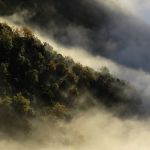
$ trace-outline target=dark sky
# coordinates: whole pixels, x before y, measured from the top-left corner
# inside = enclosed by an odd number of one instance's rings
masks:
[[[19,0],[4,0],[0,2],[0,16],[10,16],[16,13],[21,14],[23,10],[27,12],[23,16],[26,23],[33,26],[39,27],[42,31],[47,33],[47,34],[58,42],[68,47],[74,47],[76,46],[84,48],[94,55],[102,55],[106,57],[111,59],[116,62],[131,68],[142,69],[146,71],[150,71],[150,56],[149,52],[150,42],[150,31],[149,27],[143,24],[132,16],[124,14],[124,13],[117,10],[111,10],[96,2],[88,0],[25,0],[27,1]]]

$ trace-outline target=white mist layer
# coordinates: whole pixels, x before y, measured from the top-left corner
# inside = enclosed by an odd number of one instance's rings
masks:
[[[32,134],[34,135],[26,141],[20,142],[9,140],[10,141],[4,140],[0,141],[0,149],[7,150],[30,150],[34,149],[39,150],[101,150],[99,149],[106,150],[149,150],[150,146],[150,132],[149,121],[140,121],[135,119],[121,120],[104,111],[93,109],[95,110],[89,110],[89,112],[82,113],[69,123],[65,123],[60,121],[52,124],[51,122],[47,123],[40,124],[36,131]]]
[[[136,17],[138,17],[142,22],[142,20],[146,23],[150,24],[150,1],[148,0],[94,0],[97,2],[102,4],[109,9],[115,10],[116,11],[120,11],[126,14],[131,14],[135,16]]]
[[[134,13],[136,10],[136,3],[137,5],[136,0],[94,0],[97,2],[104,5],[105,7],[109,7],[108,8],[113,10],[114,9],[118,11],[121,11],[127,13]]]

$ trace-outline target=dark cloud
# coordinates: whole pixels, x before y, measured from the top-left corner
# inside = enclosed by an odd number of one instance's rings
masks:
[[[24,9],[28,10],[32,15],[31,17],[30,15],[29,21],[36,23],[38,23],[38,25],[44,25],[47,27],[51,22],[57,23],[57,26],[66,26],[70,24],[79,26],[83,26],[86,28],[93,29],[100,26],[105,23],[108,19],[107,11],[104,10],[104,8],[100,7],[93,2],[88,2],[85,0],[75,0],[71,1],[67,0],[42,0],[44,1],[36,0],[28,1],[16,0],[12,1],[8,0],[3,0],[2,2],[1,9],[0,11],[1,15],[10,15],[16,12],[22,11]]]
[[[101,4],[97,2],[93,1],[85,0],[41,0],[25,0],[27,1],[19,0],[4,0],[0,2],[0,14],[4,16],[10,16],[15,13],[19,14],[23,11],[27,11],[23,15],[25,22],[33,26],[33,25],[50,35],[49,36],[53,38],[62,44],[66,46],[74,46],[83,47],[90,51],[93,55],[102,55],[111,59],[121,64],[134,68],[139,69],[143,69],[146,71],[150,71],[150,62],[148,61],[150,58],[149,50],[150,44],[150,31],[149,27],[143,24],[132,16],[125,14],[119,10],[109,9],[105,7]]]
[[[65,0],[42,0],[44,1],[38,0],[26,0],[28,1],[17,0],[13,1],[9,0],[3,0],[3,5],[1,5],[0,10],[0,14],[4,16],[13,15],[14,13],[18,13],[18,14],[25,10],[27,11],[26,15],[23,16],[26,22],[39,27],[47,32],[56,40],[66,45],[73,46],[77,45],[78,46],[88,45],[86,46],[89,47],[92,43],[95,38],[95,33],[98,29],[102,28],[107,25],[110,19],[108,13],[108,11],[94,2],[92,2],[85,0],[71,0],[73,1]],[[83,41],[81,43],[81,40],[75,40],[79,38],[80,37],[81,38],[82,36]],[[85,43],[84,41],[89,41]]]

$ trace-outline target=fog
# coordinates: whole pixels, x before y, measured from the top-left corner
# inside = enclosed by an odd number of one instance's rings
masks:
[[[80,112],[75,116],[73,120],[66,122],[62,120],[53,120],[43,121],[35,120],[37,121],[32,121],[33,129],[29,138],[17,140],[9,138],[4,138],[0,142],[0,148],[7,150],[25,150],[29,149],[46,150],[73,150],[77,149],[82,150],[90,150],[92,149],[97,150],[101,149],[108,150],[118,150],[122,149],[125,150],[129,149],[136,150],[148,150],[150,146],[150,142],[149,137],[150,136],[149,117],[145,119],[141,119],[137,116],[130,118],[122,119],[113,115],[113,114],[100,107],[101,108],[96,108],[90,109],[85,112]],[[111,60],[101,56],[94,56],[89,53],[84,49],[78,48],[68,48],[61,45],[49,38],[46,34],[41,31],[35,29],[34,31],[37,37],[39,37],[43,42],[45,41],[52,45],[55,50],[63,55],[72,57],[75,61],[93,68],[98,71],[102,66],[107,66],[113,75],[125,80],[132,84],[140,93],[143,97],[144,107],[149,115],[149,102],[150,74],[141,70],[131,69],[116,63]],[[11,26],[15,26],[13,22]]]
[[[148,73],[150,70],[150,62],[149,64],[150,55],[148,49],[150,46],[149,42],[150,40],[149,10],[150,5],[148,1],[136,0],[96,0],[92,1],[86,0],[74,0],[71,2],[66,0],[48,1],[33,1],[33,3],[28,2],[23,2],[20,0],[14,2],[14,3],[9,0],[4,0],[10,5],[6,5],[5,11],[0,10],[0,14],[2,13],[3,18],[13,22],[18,25],[26,24],[35,29],[40,30],[47,33],[48,37],[52,39],[58,43],[66,47],[72,48],[79,47],[84,49],[93,55],[100,56],[110,59],[114,62],[130,68],[137,69],[142,69]]]
[[[119,149],[125,150],[129,149],[136,150],[148,150],[150,146],[150,133],[149,120],[145,121],[139,120],[135,118],[124,120],[115,117],[101,109],[98,110],[95,108],[85,112],[79,113],[71,122],[67,123],[62,121],[39,123],[36,122],[35,129],[30,137],[26,140],[21,141],[21,140],[17,141],[13,140],[6,140],[4,139],[0,141],[0,148],[7,150],[25,150],[29,149],[46,150],[73,150],[77,149],[82,150],[90,150],[92,149],[97,150],[101,149],[108,150],[121,150]]]
[[[95,70],[99,70],[103,66],[107,66],[111,73],[115,76],[127,81],[135,87],[141,95],[144,107],[148,115],[149,116],[150,98],[150,89],[149,58],[149,42],[150,38],[149,25],[149,9],[150,5],[148,1],[144,0],[117,0],[94,0],[96,1],[104,6],[111,12],[115,12],[111,18],[113,21],[113,25],[111,27],[110,39],[106,41],[101,36],[105,36],[105,32],[96,28],[96,32],[91,28],[86,28],[83,23],[73,25],[70,23],[65,30],[67,33],[62,36],[56,28],[52,28],[62,37],[60,39],[53,36],[48,26],[46,28],[47,32],[40,26],[36,24],[32,24],[25,20],[24,16],[26,16],[26,11],[22,13],[16,13],[6,16],[1,17],[1,22],[8,22],[13,26],[29,26],[39,38],[44,42],[45,41],[52,45],[55,50],[63,55],[72,57],[75,61],[87,66],[94,68]],[[10,138],[3,138],[0,142],[0,149],[9,150],[26,150],[30,149],[45,150],[100,150],[98,149],[107,150],[149,150],[150,146],[150,129],[149,124],[150,122],[149,117],[147,119],[142,119],[138,117],[122,119],[113,115],[102,108],[94,108],[84,112],[79,112],[69,123],[61,120],[51,120],[44,122],[36,121],[32,121],[33,129],[32,133],[28,139],[18,140],[14,140]],[[96,37],[95,41],[88,37],[92,31]],[[122,42],[121,47],[119,42],[112,38],[116,37]],[[121,21],[116,22],[116,13]],[[123,19],[121,19],[120,14],[123,14]],[[102,40],[103,45],[99,44]],[[116,25],[117,22],[120,25]],[[66,43],[70,40],[70,43]],[[103,52],[102,48],[105,48]]]

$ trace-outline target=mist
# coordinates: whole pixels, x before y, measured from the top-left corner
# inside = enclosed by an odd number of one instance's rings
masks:
[[[0,148],[5,148],[5,150],[19,149],[24,150],[30,149],[45,150],[49,149],[56,150],[72,150],[76,149],[87,150],[93,149],[96,150],[100,149],[109,150],[129,149],[138,150],[145,150],[149,149],[150,144],[149,143],[150,128],[149,127],[149,117],[146,117],[146,119],[140,118],[136,116],[129,118],[128,117],[123,119],[106,110],[105,108],[101,107],[95,107],[85,111],[79,111],[74,117],[72,121],[66,122],[62,120],[50,120],[42,121],[36,120],[32,121],[33,129],[29,138],[21,140],[14,140],[7,138],[0,142]],[[37,37],[41,39],[44,42],[48,42],[56,51],[64,56],[68,56],[72,57],[75,61],[81,63],[82,65],[86,65],[98,70],[103,66],[107,66],[113,75],[127,81],[135,87],[139,92],[142,97],[145,111],[146,109],[147,116],[149,116],[149,105],[150,107],[149,99],[150,77],[149,73],[145,72],[141,70],[131,69],[116,63],[111,60],[101,56],[94,56],[87,52],[86,50],[79,47],[71,48],[67,48],[51,39],[46,34],[39,30],[33,29]]]
[[[5,139],[1,140],[0,145],[0,149],[11,150],[20,150],[18,149],[25,150],[29,149],[46,150],[73,150],[77,149],[82,150],[90,150],[92,149],[97,150],[101,149],[108,150],[118,150],[122,149],[124,150],[128,149],[137,150],[148,150],[150,145],[149,136],[150,136],[149,119],[145,121],[143,120],[139,120],[136,118],[128,119],[126,120],[120,119],[105,111],[103,109],[99,110],[96,107],[86,112],[80,112],[71,122],[67,123],[59,120],[54,122],[49,121],[44,123],[46,124],[36,122],[35,129],[32,133],[32,136],[26,140],[20,141],[11,140]]]
[[[147,1],[135,0],[95,0],[91,2],[88,0],[81,0],[83,1],[75,0],[71,2],[66,0],[60,1],[61,0],[53,1],[46,1],[46,0],[41,3],[40,1],[34,1],[31,4],[30,1],[25,2],[19,1],[12,2],[8,0],[3,1],[5,7],[1,5],[2,8],[0,14],[5,18],[13,22],[18,25],[25,24],[33,28],[46,32],[49,37],[58,43],[70,48],[75,47],[79,47],[85,49],[92,55],[97,56],[102,56],[124,66],[135,69],[142,69],[147,72],[150,72],[149,54],[148,50],[150,46],[149,42],[150,38],[149,13],[149,4]],[[11,11],[6,11],[9,9]]]
[[[137,116],[124,119],[118,117],[107,111],[102,107],[90,108],[86,111],[77,113],[73,120],[66,122],[62,120],[49,120],[41,123],[39,120],[32,120],[33,129],[29,139],[17,140],[6,137],[0,140],[0,149],[9,150],[25,150],[29,149],[46,150],[73,150],[77,149],[86,150],[97,150],[101,149],[106,150],[125,150],[129,149],[136,150],[149,150],[150,144],[149,110],[150,104],[150,73],[149,75],[150,68],[149,58],[150,60],[149,47],[150,34],[149,9],[150,5],[148,1],[134,0],[124,0],[120,1],[114,0],[95,0],[89,8],[93,13],[85,13],[89,18],[95,16],[92,20],[82,17],[78,19],[79,16],[75,14],[69,8],[69,10],[75,19],[73,20],[62,11],[62,3],[56,14],[56,21],[53,16],[48,20],[49,14],[45,20],[38,20],[36,15],[27,7],[22,11],[18,10],[23,6],[15,4],[18,9],[14,9],[7,13],[2,15],[0,21],[7,22],[13,26],[21,27],[22,26],[27,26],[33,30],[36,35],[40,40],[48,42],[56,51],[64,56],[69,56],[83,65],[88,66],[96,70],[100,70],[101,67],[106,66],[114,76],[127,81],[135,87],[141,95],[144,108],[146,111],[148,117],[146,119],[142,119]],[[82,3],[75,1],[82,8],[91,4],[89,1],[82,1]],[[102,11],[104,13],[102,16],[97,15]],[[59,18],[61,13],[63,13],[63,18]],[[72,5],[68,2],[67,8]],[[57,26],[58,21],[60,21],[60,25]],[[62,1],[66,4],[68,1]],[[38,2],[34,4],[39,6]],[[79,9],[82,15],[84,13]],[[103,20],[103,15],[105,19]]]
[[[149,67],[148,63],[147,58],[150,55],[146,54],[148,55],[142,57],[143,50],[138,43],[137,48],[134,47],[133,49],[136,54],[134,56],[134,52],[131,56],[132,50],[130,53],[131,48],[124,50],[124,48],[120,49],[122,54],[121,53],[122,57],[120,57],[120,52],[115,53],[115,50],[109,50],[109,51],[108,55],[111,55],[112,51],[117,59],[120,59],[121,61],[125,61],[125,63],[129,64],[129,66],[113,60],[108,56],[103,55],[94,55],[90,52],[89,51],[89,46],[85,44],[87,46],[83,47],[79,45],[73,46],[71,46],[65,45],[56,40],[50,35],[43,30],[43,28],[40,28],[36,26],[31,25],[25,22],[23,15],[27,13],[28,12],[24,12],[20,14],[14,14],[13,16],[7,17],[3,17],[0,19],[4,22],[7,22],[13,26],[21,27],[22,26],[27,26],[33,30],[37,37],[39,37],[44,43],[45,41],[48,43],[59,53],[63,54],[65,56],[69,56],[75,60],[75,61],[99,71],[101,67],[106,66],[114,76],[124,80],[128,82],[136,88],[140,94],[142,98],[143,104],[148,114],[149,112],[149,108],[150,104],[149,100],[150,96],[149,92],[150,86],[150,75],[148,71],[143,66],[137,67],[131,67],[132,63],[128,60],[130,57],[134,57],[135,58],[131,60],[137,65],[140,64]],[[114,9],[119,8],[118,12],[122,11],[122,13],[127,11],[133,14],[133,15],[137,17],[138,15],[138,7],[140,3],[136,1],[129,2],[127,1],[121,1],[117,4],[116,1],[98,1],[98,3],[104,3],[104,4],[107,9],[111,9],[111,11]],[[82,32],[80,33],[77,31],[80,29],[72,29],[72,27],[70,27],[71,34],[75,34],[74,39],[85,43],[85,41],[90,44],[90,41],[85,36],[87,35],[81,36]],[[109,48],[116,47],[116,44],[113,44],[111,40],[109,44],[106,41],[108,49]],[[120,30],[119,27],[123,28],[125,27],[121,25],[117,26],[116,30]],[[135,42],[134,38],[130,40],[131,44]],[[144,65],[141,61],[141,58],[144,62]],[[142,28],[144,26],[146,24],[142,24]],[[139,41],[143,43],[143,39]],[[139,22],[141,18],[138,18]],[[119,31],[113,31],[117,33]],[[122,38],[128,38],[126,36]],[[147,49],[145,52],[148,53]],[[126,27],[124,31],[128,30],[126,29]],[[145,32],[143,34],[145,37]],[[148,48],[148,45],[145,46]],[[145,8],[143,5],[143,9]],[[131,8],[132,8],[132,12],[131,12]],[[132,21],[135,21],[135,17],[134,20]],[[122,33],[122,28],[121,31]],[[127,46],[128,48],[128,43]]]

